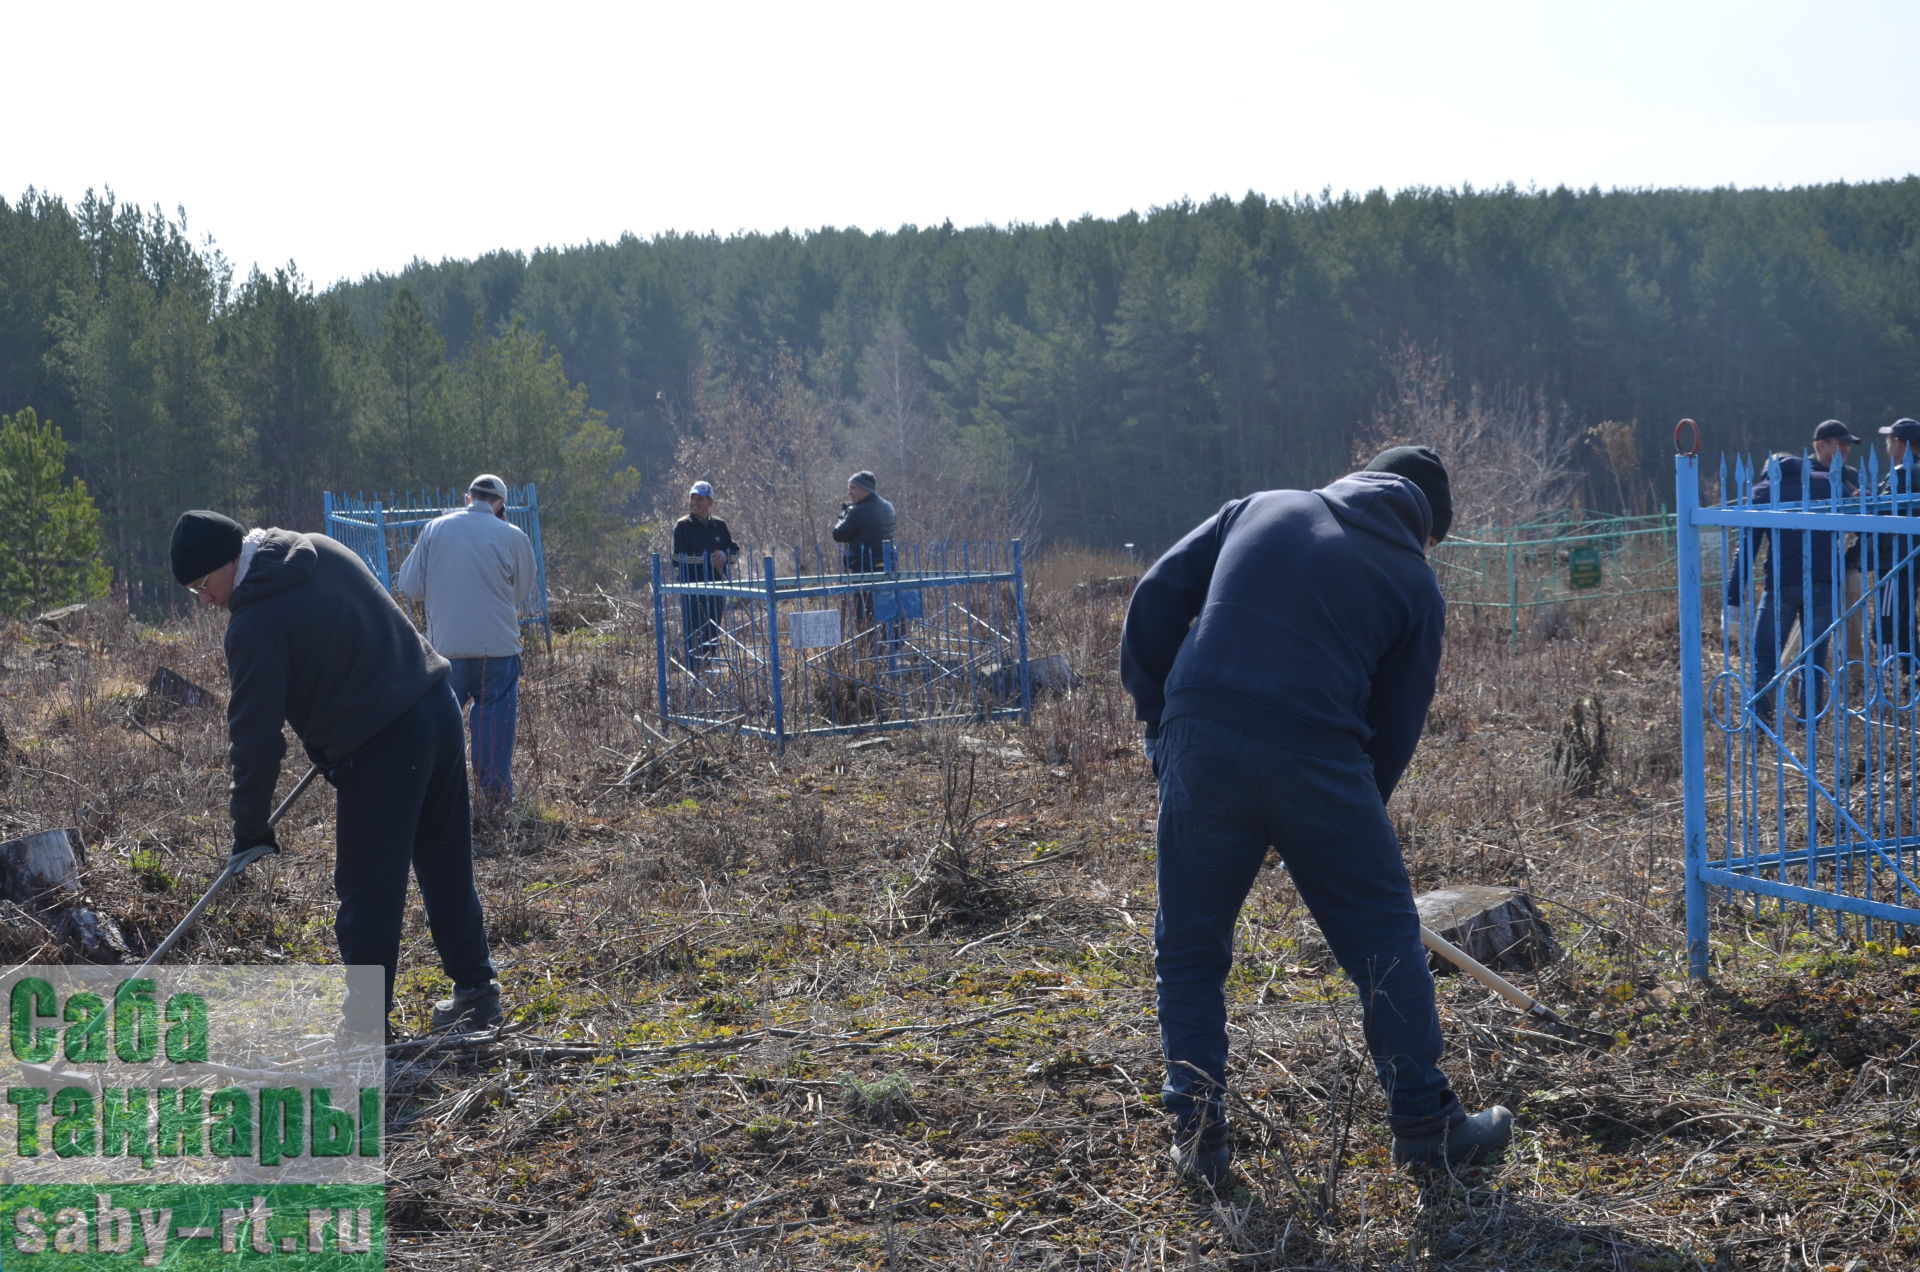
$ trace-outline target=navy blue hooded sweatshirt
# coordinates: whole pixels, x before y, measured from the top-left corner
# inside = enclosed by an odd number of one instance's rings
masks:
[[[1783,593],[1801,594],[1805,582],[1822,591],[1830,590],[1837,564],[1844,571],[1839,550],[1844,535],[1830,531],[1772,531],[1749,527],[1737,541],[1727,575],[1724,600],[1727,608],[1738,606],[1750,576],[1758,567],[1769,588],[1777,585]],[[1765,474],[1753,484],[1749,497],[1752,507],[1809,502],[1817,506],[1831,503],[1831,477],[1821,468],[1804,474],[1800,456],[1775,456]],[[1770,544],[1771,567],[1759,565],[1761,544]],[[1777,498],[1771,473],[1775,463],[1780,478]],[[1804,577],[1810,557],[1811,580]]]
[[[1410,480],[1388,473],[1358,472],[1315,491],[1264,491],[1229,503],[1167,552],[1143,576],[1130,603],[1122,638],[1121,676],[1150,732],[1179,716],[1199,716],[1307,754],[1370,756],[1381,798],[1388,799],[1411,758],[1433,697],[1444,632],[1445,605],[1424,551],[1432,518],[1426,498]]]

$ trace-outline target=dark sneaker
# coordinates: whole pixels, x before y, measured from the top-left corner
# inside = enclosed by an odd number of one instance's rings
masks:
[[[1478,1159],[1499,1156],[1511,1139],[1512,1113],[1503,1106],[1496,1105],[1456,1121],[1443,1131],[1425,1136],[1395,1136],[1392,1149],[1393,1162],[1402,1165],[1461,1165]]]
[[[1230,1166],[1230,1154],[1228,1146],[1223,1143],[1214,1147],[1201,1147],[1196,1139],[1183,1142],[1177,1140],[1170,1149],[1170,1158],[1177,1172],[1189,1182],[1217,1188],[1228,1177]]]
[[[491,981],[481,986],[454,989],[452,997],[437,1001],[432,1007],[431,1024],[434,1030],[458,1029],[464,1031],[491,1028],[504,1020],[498,981]]]

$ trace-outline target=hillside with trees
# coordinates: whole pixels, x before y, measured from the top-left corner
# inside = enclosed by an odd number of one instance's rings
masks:
[[[561,575],[623,578],[693,472],[718,480],[739,529],[756,548],[817,539],[845,469],[872,467],[901,506],[905,536],[1020,532],[1095,546],[1160,546],[1230,495],[1261,486],[1317,483],[1349,466],[1361,437],[1455,414],[1554,439],[1586,507],[1638,512],[1666,501],[1670,424],[1685,413],[1707,425],[1710,450],[1794,447],[1827,415],[1867,429],[1920,409],[1920,178],[1892,182],[1753,191],[1424,190],[1279,201],[1252,195],[1073,224],[664,237],[427,264],[318,293],[292,266],[239,279],[216,247],[173,218],[92,193],[74,205],[33,191],[0,207],[0,414],[31,409],[64,432],[72,471],[95,492],[109,564],[138,587],[163,582],[159,545],[179,508],[214,504],[260,520],[315,527],[322,491],[453,485],[481,467],[541,485],[549,554]]]

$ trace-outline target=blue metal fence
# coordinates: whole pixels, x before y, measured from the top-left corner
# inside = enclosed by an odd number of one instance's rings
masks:
[[[464,506],[463,490],[427,490],[365,494],[324,493],[325,533],[357,553],[385,587],[391,587],[394,571],[403,563],[425,525],[440,516]],[[541,625],[550,651],[552,635],[536,485],[530,482],[522,487],[508,487],[505,518],[528,535],[533,549],[537,579],[535,596],[521,616],[522,626]]]
[[[717,575],[703,566],[682,566],[652,556],[658,696],[662,718],[694,727],[729,727],[784,743],[790,737],[857,733],[940,721],[1030,717],[1031,697],[1021,542],[887,545],[884,572],[840,573],[821,552],[790,552],[791,574],[779,574],[774,556],[763,556],[756,577],[733,578],[733,565]]]
[[[1748,896],[1756,910],[1772,902],[1870,934],[1876,922],[1920,925],[1920,665],[1916,666],[1913,595],[1920,572],[1920,497],[1888,491],[1910,489],[1911,467],[1887,475],[1870,455],[1855,494],[1842,482],[1824,482],[1825,497],[1814,496],[1803,458],[1719,461],[1717,503],[1702,503],[1696,432],[1694,452],[1676,460],[1688,966],[1697,978],[1709,972],[1709,888]],[[1722,617],[1710,631],[1705,601]]]

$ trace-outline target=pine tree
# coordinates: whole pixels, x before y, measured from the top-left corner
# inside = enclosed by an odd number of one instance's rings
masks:
[[[59,430],[29,407],[15,415],[0,417],[0,546],[0,614],[28,614],[55,606],[94,599],[106,593],[112,575],[99,558],[101,519],[82,479],[63,485],[67,446]]]

